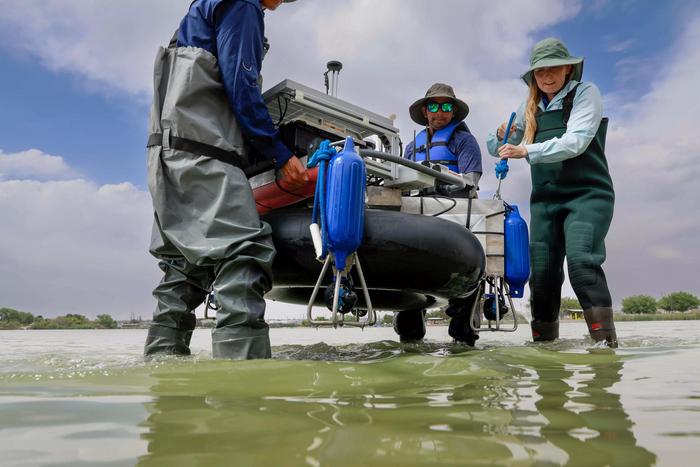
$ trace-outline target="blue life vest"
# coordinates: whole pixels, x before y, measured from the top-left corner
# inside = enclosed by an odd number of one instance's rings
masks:
[[[429,144],[430,162],[444,165],[454,172],[459,173],[458,162],[458,156],[450,151],[448,144],[457,129],[469,131],[465,123],[462,121],[458,122],[452,122],[443,128],[435,132]],[[424,128],[416,137],[414,151],[416,163],[426,160],[426,152],[427,132]]]

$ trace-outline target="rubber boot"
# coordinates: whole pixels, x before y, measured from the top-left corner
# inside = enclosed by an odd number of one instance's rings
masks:
[[[394,330],[399,336],[401,342],[414,342],[421,341],[424,337],[426,333],[425,317],[426,311],[424,310],[405,310],[394,313]]]
[[[173,328],[162,325],[156,322],[150,326],[146,340],[144,351],[144,357],[149,358],[157,354],[186,356],[191,354],[189,346],[192,334],[196,324],[196,318],[194,313],[188,313],[181,316],[178,321],[178,328]]]
[[[448,333],[455,341],[466,344],[472,347],[479,338],[478,333],[472,329],[469,321],[471,317],[471,312],[474,302],[479,295],[475,293],[472,296],[465,299],[450,299],[448,308],[444,312],[451,317],[448,329]]]
[[[552,341],[559,338],[559,322],[557,321],[552,322],[532,321],[531,324],[531,328],[534,342],[543,342]]]
[[[615,327],[613,319],[613,310],[609,307],[594,307],[584,310],[584,316],[591,336],[596,342],[605,340],[609,348],[617,348],[618,344]]]

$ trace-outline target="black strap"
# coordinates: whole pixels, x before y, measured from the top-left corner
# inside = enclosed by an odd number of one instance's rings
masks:
[[[426,144],[426,145],[422,145],[415,150],[415,153],[418,153],[425,152],[427,146],[431,148],[439,146],[447,146],[448,144],[449,143],[442,141],[434,142],[436,143],[431,142]]]
[[[179,27],[178,29],[176,29],[168,45],[168,48],[173,49],[171,48],[176,48],[179,31]]]
[[[222,162],[231,164],[241,169],[245,174],[249,178],[275,168],[274,160],[263,160],[248,166],[243,165],[239,155],[234,151],[226,151],[214,146],[183,138],[170,135],[169,148],[186,151],[195,154],[200,154],[218,160]],[[158,146],[163,146],[163,133],[156,133],[149,136],[147,147]]]
[[[233,151],[227,151],[211,145],[171,135],[170,134],[168,143],[166,146],[171,148],[188,152],[195,154],[199,154],[231,164],[242,169],[243,167],[237,152]],[[158,146],[163,146],[163,133],[156,133],[150,135],[148,140],[147,147]]]
[[[573,106],[574,101],[576,93],[578,86],[582,83],[578,83],[570,90],[564,98],[563,103],[563,121],[565,126],[567,126]]]

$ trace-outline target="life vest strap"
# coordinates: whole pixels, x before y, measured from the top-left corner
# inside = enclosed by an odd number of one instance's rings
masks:
[[[430,148],[436,147],[439,146],[447,146],[448,144],[447,142],[443,141],[439,141],[437,142],[430,142],[426,144],[419,146],[415,151],[415,153],[420,153],[425,152],[426,148],[426,146]]]

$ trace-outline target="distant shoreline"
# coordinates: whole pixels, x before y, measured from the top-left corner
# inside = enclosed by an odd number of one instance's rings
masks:
[[[693,310],[685,312],[663,313],[639,314],[633,314],[615,313],[614,318],[616,322],[637,321],[671,321],[700,320],[700,310]],[[91,328],[73,328],[69,327],[45,329],[19,328],[4,328],[0,327],[0,331],[25,330],[25,331],[42,330],[73,330],[78,329],[87,330],[106,329],[97,327]],[[111,330],[148,329],[150,323],[145,323],[141,325],[130,325],[109,329]],[[272,322],[270,328],[299,328],[306,327],[299,324],[290,324],[286,325]],[[584,321],[583,319],[560,318],[560,321],[571,322]],[[203,326],[198,325],[196,329],[207,329],[213,327],[213,321],[212,324]],[[519,324],[528,324],[524,317],[519,314]],[[448,322],[430,325],[436,327],[443,326],[447,326]],[[512,320],[505,320],[502,322],[512,324]]]

